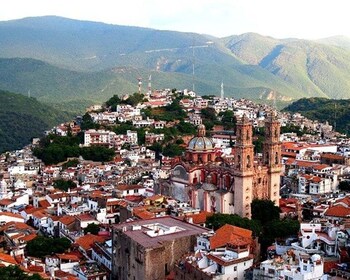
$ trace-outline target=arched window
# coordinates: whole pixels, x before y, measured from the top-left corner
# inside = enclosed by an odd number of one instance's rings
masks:
[[[241,166],[241,157],[239,154],[237,157],[237,168],[239,168],[240,170]]]
[[[246,164],[247,168],[249,168],[251,167],[251,160],[250,155],[247,155],[247,166]]]
[[[269,154],[270,153],[266,152],[265,157],[265,164],[268,164],[269,162]]]
[[[278,152],[276,152],[275,157],[275,164],[279,164],[279,159]]]

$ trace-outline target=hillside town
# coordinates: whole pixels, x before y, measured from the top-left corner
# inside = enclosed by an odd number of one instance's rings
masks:
[[[69,137],[80,137],[79,148],[102,147],[113,151],[113,159],[97,161],[78,156],[55,163],[47,157],[40,159],[35,153],[43,144],[44,139],[33,139],[32,143],[20,150],[0,154],[0,266],[16,265],[28,275],[39,274],[42,279],[68,279],[91,280],[126,279],[208,280],[275,279],[302,280],[321,279],[350,279],[350,143],[347,136],[335,131],[332,125],[308,119],[300,114],[281,112],[268,105],[254,103],[248,100],[214,96],[200,96],[190,90],[152,90],[150,86],[147,93],[122,96],[116,103],[90,106],[85,115],[55,127],[45,133],[50,142]],[[278,208],[278,221],[292,220],[299,226],[295,234],[276,235],[268,245],[262,234],[240,224],[214,224],[213,219],[233,216],[247,223],[256,215],[252,206],[257,201],[268,201]],[[52,239],[69,241],[65,249],[46,246],[47,252],[40,254],[38,245]],[[183,120],[160,115],[172,106],[181,110],[176,114],[183,116]],[[139,100],[128,102],[137,95],[143,96]]]

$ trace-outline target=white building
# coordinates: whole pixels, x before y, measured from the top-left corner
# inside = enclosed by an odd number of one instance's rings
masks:
[[[320,280],[324,280],[328,279],[328,276],[324,275],[323,265],[323,261],[321,256],[317,254],[312,255],[311,257],[307,254],[303,254],[296,256],[298,262],[293,261],[293,256],[289,255],[284,256],[276,258],[272,260],[267,260],[261,263],[260,269],[255,269],[254,272],[253,280],[268,279],[277,279],[300,280],[312,280],[316,279]]]
[[[92,129],[85,131],[84,138],[84,146],[100,145],[109,146],[113,146],[115,141],[116,135],[114,132],[102,130],[97,130]]]

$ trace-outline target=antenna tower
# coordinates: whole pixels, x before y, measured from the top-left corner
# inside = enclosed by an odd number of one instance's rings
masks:
[[[224,97],[224,85],[222,80],[221,87],[221,98],[223,101]]]
[[[194,51],[195,39],[193,34],[192,52],[192,90],[194,93],[195,89],[194,81],[195,73],[195,62]]]
[[[148,94],[150,95],[152,93],[152,89],[151,84],[152,77],[150,74],[149,78],[148,87]]]
[[[138,93],[141,94],[142,79],[140,76],[138,79]]]

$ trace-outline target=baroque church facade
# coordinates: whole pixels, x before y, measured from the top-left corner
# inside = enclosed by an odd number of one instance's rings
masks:
[[[279,203],[280,175],[282,167],[281,160],[280,124],[275,115],[271,114],[267,118],[265,124],[265,136],[262,156],[258,157],[254,152],[252,123],[245,115],[238,121],[236,129],[236,142],[234,148],[234,161],[230,163],[218,154],[213,142],[206,134],[204,125],[198,126],[198,134],[189,141],[184,158],[178,160],[173,164],[169,180],[158,183],[158,193],[171,196],[182,202],[187,202],[193,207],[209,212],[238,214],[242,217],[251,217],[251,202],[255,199],[267,199],[273,201],[278,207]]]

